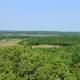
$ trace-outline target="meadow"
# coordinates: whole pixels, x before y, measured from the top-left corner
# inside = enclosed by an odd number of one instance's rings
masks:
[[[31,32],[0,32],[0,80],[80,80],[80,33],[76,33],[70,32],[72,33],[58,32],[33,32],[29,31]]]

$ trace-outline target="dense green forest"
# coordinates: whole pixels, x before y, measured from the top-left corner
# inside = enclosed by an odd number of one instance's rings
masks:
[[[80,80],[80,35],[74,36],[76,35],[69,35],[71,36],[65,35],[56,36],[24,36],[1,36],[0,39],[12,39],[17,38],[22,40],[14,46],[2,47],[0,47],[0,80]],[[62,46],[59,48],[33,48],[30,46],[35,45],[44,45],[42,44],[47,45],[55,45]]]
[[[33,36],[35,37],[27,37],[27,39],[25,38],[22,42],[21,40],[20,44],[27,45],[39,45],[44,44],[47,45],[45,44],[52,45],[58,45],[65,46],[69,46],[80,43],[80,37],[78,36],[51,36],[41,37],[37,37]]]

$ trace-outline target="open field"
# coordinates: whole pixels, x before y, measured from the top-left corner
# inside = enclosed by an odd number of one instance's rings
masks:
[[[32,45],[32,48],[60,48],[62,46],[54,45]]]
[[[0,47],[3,47],[14,46],[17,44],[18,44],[18,42],[22,41],[18,39],[14,39],[6,40],[8,39],[4,39],[0,41]]]

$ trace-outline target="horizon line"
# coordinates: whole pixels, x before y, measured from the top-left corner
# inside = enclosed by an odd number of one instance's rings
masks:
[[[55,30],[0,30],[0,32],[12,32],[10,31],[15,32],[79,32],[80,34],[80,31],[67,31]]]

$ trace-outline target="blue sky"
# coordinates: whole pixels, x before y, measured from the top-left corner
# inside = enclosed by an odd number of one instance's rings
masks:
[[[41,31],[39,30],[46,31],[80,31],[80,0],[0,0],[0,30],[36,30]]]

